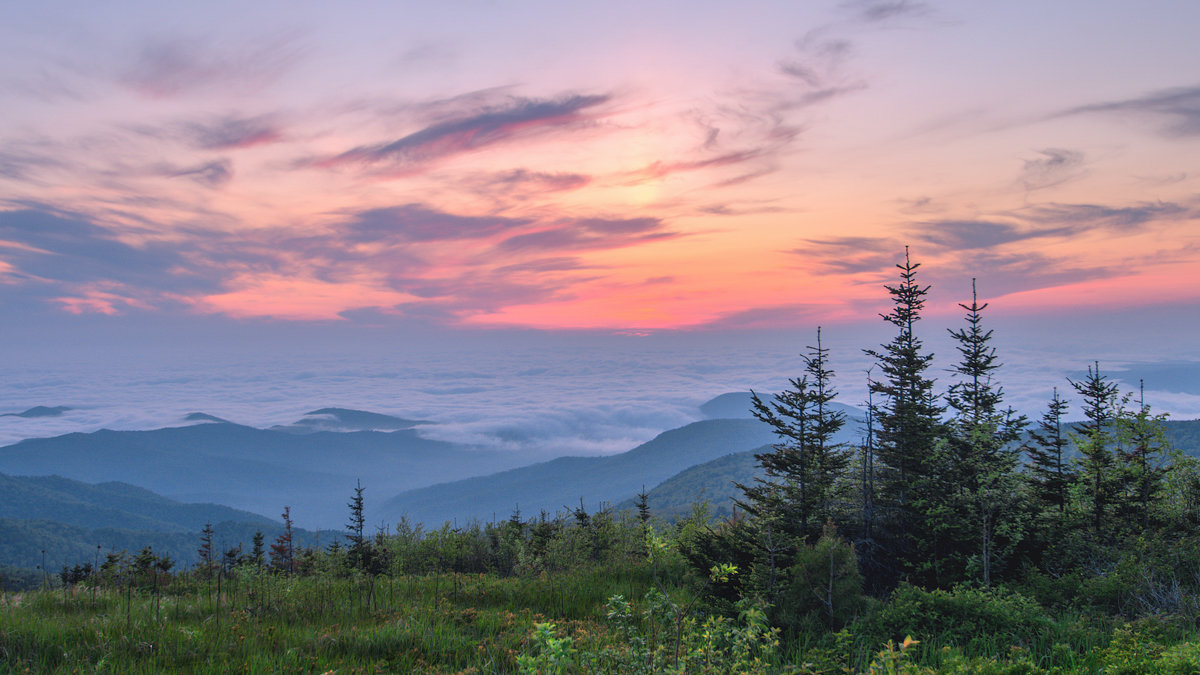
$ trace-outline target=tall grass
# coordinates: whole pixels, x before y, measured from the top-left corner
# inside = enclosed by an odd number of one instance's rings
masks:
[[[121,672],[128,673],[391,672],[513,672],[535,622],[551,618],[566,626],[603,634],[604,601],[612,595],[640,596],[652,587],[650,572],[644,567],[628,566],[616,568],[591,567],[564,574],[502,578],[494,575],[446,573],[403,577],[292,577],[249,570],[222,580],[197,580],[186,575],[175,578],[156,593],[125,587],[93,590],[80,587],[8,595],[0,608],[0,672],[65,673]]]

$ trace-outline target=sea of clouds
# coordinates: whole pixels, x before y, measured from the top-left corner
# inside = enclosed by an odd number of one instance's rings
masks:
[[[309,411],[333,405],[435,422],[419,429],[427,437],[519,453],[534,461],[556,456],[608,454],[628,450],[662,432],[702,418],[698,406],[715,396],[732,391],[777,392],[804,367],[799,355],[815,336],[794,331],[785,333],[725,334],[676,333],[645,336],[517,334],[477,335],[471,339],[342,344],[210,344],[201,349],[115,347],[78,353],[28,351],[10,365],[0,386],[0,413],[16,413],[36,405],[72,407],[62,416],[43,418],[0,417],[0,446],[28,438],[107,429],[135,430],[181,425],[187,413],[202,412],[255,427],[291,424]],[[1067,398],[1074,398],[1066,377],[1079,378],[1094,359],[1129,392],[1145,377],[1147,402],[1176,419],[1200,418],[1200,368],[1185,340],[1130,359],[1128,350],[1097,338],[1065,344],[1033,328],[1016,325],[1007,333],[998,331],[994,341],[1005,364],[998,377],[1012,406],[1034,417],[1041,414],[1054,386]],[[828,326],[824,334],[843,404],[860,405],[866,400],[866,373],[872,362],[861,350],[890,339],[886,326]],[[931,372],[943,390],[953,379],[954,346],[945,336],[945,327],[929,322],[927,346],[938,355]]]

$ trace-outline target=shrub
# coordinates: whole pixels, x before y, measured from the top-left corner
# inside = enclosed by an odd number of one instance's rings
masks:
[[[980,639],[998,641],[1002,644],[1026,644],[1051,629],[1053,624],[1043,608],[1031,599],[1018,593],[1000,588],[986,589],[958,586],[948,590],[926,590],[910,585],[902,585],[894,591],[889,600],[881,605],[876,613],[863,621],[860,630],[883,639],[898,639],[909,634],[937,638],[938,642],[963,646]]]
[[[810,623],[838,629],[859,616],[866,605],[862,577],[859,571],[853,544],[839,537],[831,525],[826,530],[814,545],[802,547],[797,554],[795,563],[785,571],[783,588],[777,599],[772,615],[776,624],[784,629],[787,634],[793,635]]]

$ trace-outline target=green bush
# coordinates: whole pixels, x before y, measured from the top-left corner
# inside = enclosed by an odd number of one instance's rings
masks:
[[[784,629],[784,633],[792,637],[806,628],[840,628],[857,618],[866,606],[862,576],[859,571],[853,544],[839,537],[833,527],[828,527],[816,544],[802,547],[798,552],[794,564],[785,571],[783,587],[771,613],[774,624]]]
[[[860,622],[856,632],[877,636],[880,640],[899,639],[907,635],[936,638],[939,643],[963,646],[982,640],[1004,645],[1026,644],[1053,629],[1053,623],[1043,608],[1030,598],[1004,588],[986,589],[958,586],[948,590],[926,590],[910,585],[901,585],[874,614]]]

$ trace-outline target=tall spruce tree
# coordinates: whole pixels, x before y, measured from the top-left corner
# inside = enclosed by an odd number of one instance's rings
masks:
[[[916,277],[920,263],[913,263],[907,246],[904,263],[896,266],[900,271],[900,284],[885,286],[893,303],[892,311],[880,317],[897,329],[897,334],[890,342],[864,352],[874,359],[880,371],[880,379],[869,382],[870,390],[882,399],[873,415],[876,426],[875,473],[878,496],[875,504],[880,516],[879,522],[886,519],[893,556],[900,566],[896,573],[912,569],[914,563],[925,555],[930,542],[925,528],[924,517],[933,486],[929,482],[932,458],[941,433],[940,415],[943,411],[934,392],[935,381],[926,375],[933,358],[915,332],[930,287],[919,284]]]
[[[835,486],[850,463],[849,449],[832,441],[845,422],[845,414],[831,405],[837,395],[832,385],[833,371],[828,365],[829,350],[823,346],[819,327],[816,346],[807,346],[804,375],[789,380],[790,388],[774,396],[769,403],[752,393],[753,415],[771,427],[781,440],[769,452],[755,455],[766,476],[751,485],[738,485],[745,496],[737,503],[749,513],[771,523],[772,535],[795,539],[797,543],[813,543],[820,537],[825,521],[833,517],[835,509]]]
[[[1117,406],[1118,386],[1101,373],[1099,365],[1096,361],[1093,367],[1089,365],[1087,376],[1081,381],[1067,380],[1083,400],[1081,405],[1085,420],[1077,424],[1076,444],[1081,454],[1081,477],[1094,532],[1099,536],[1105,532],[1110,508],[1116,496],[1116,478],[1114,472],[1112,425]]]
[[[1003,410],[1004,389],[994,382],[994,375],[1001,366],[991,342],[993,331],[983,329],[982,313],[989,303],[979,304],[975,282],[972,278],[972,304],[958,304],[966,313],[966,327],[949,331],[961,359],[952,370],[957,379],[949,388],[946,399],[953,415],[948,442],[940,446],[938,474],[930,479],[943,487],[933,494],[941,498],[940,508],[931,510],[931,523],[938,534],[938,554],[930,563],[951,562],[950,569],[944,571],[956,576],[963,574],[952,562],[956,558],[963,560],[963,551],[975,551],[970,557],[976,561],[980,580],[986,586],[991,585],[993,566],[1004,557],[1002,548],[1010,548],[1020,536],[1014,523],[1019,450],[1015,444],[1027,420],[1009,408]]]

